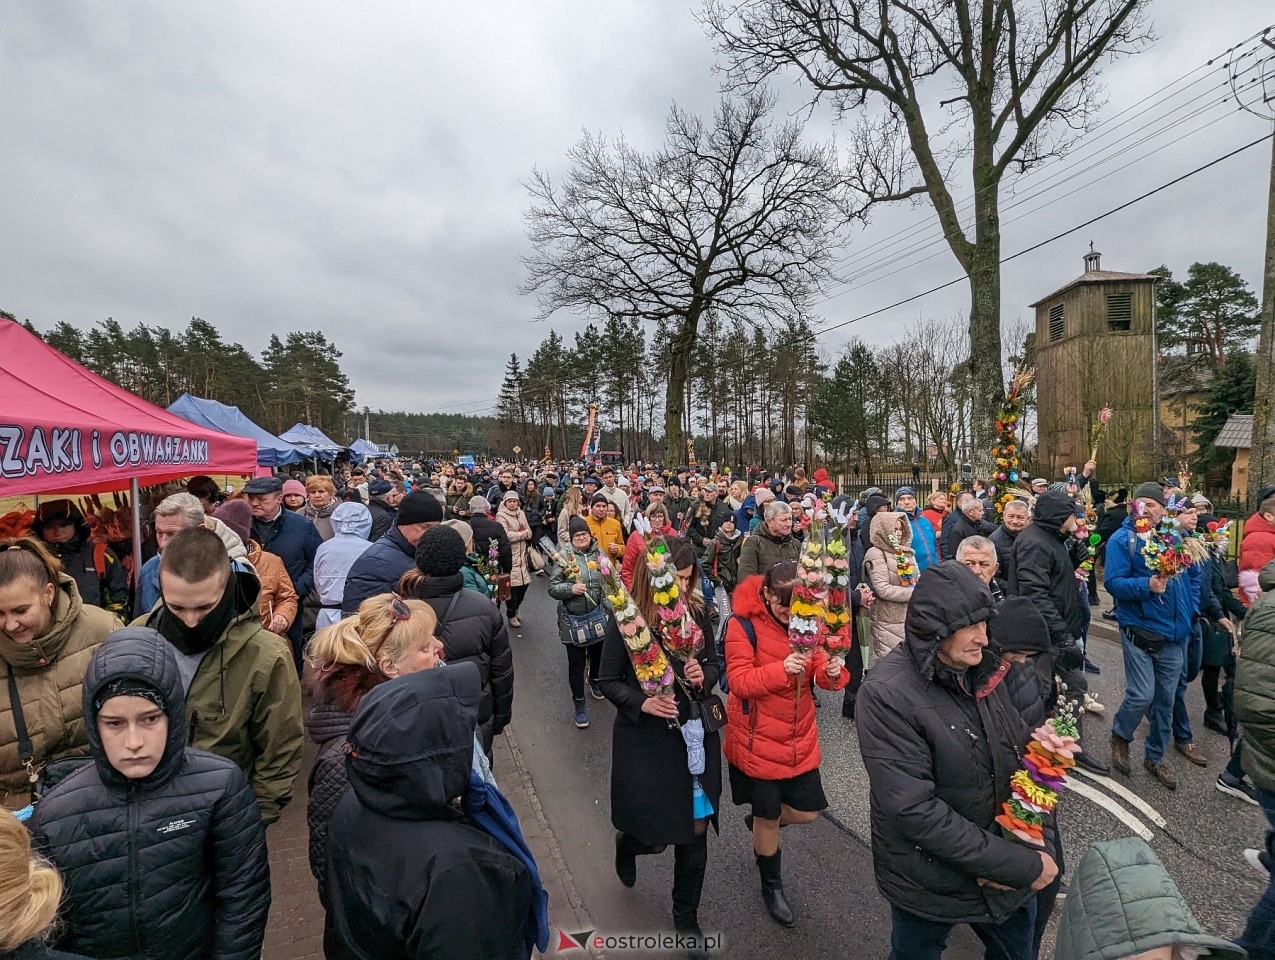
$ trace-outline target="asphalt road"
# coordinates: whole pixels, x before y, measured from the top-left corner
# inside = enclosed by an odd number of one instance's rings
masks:
[[[794,929],[781,929],[765,914],[742,809],[730,804],[728,784],[722,797],[721,835],[709,838],[709,868],[699,917],[706,932],[722,932],[725,957],[789,960],[793,956],[883,958],[889,954],[889,911],[873,883],[868,826],[868,788],[853,723],[840,717],[840,694],[821,693],[820,719],[824,789],[831,803],[826,815],[807,827],[786,828],[783,837],[785,890],[799,917]],[[672,850],[660,856],[639,858],[637,886],[626,890],[615,877],[609,807],[612,709],[608,703],[588,699],[591,725],[586,731],[574,728],[564,649],[557,638],[555,604],[546,596],[546,579],[536,577],[522,610],[523,629],[514,632],[516,683],[514,730],[541,805],[594,926],[603,935],[671,931]],[[1118,783],[1145,801],[1155,815],[1120,797],[1113,786],[1099,778],[1082,781],[1098,799],[1070,792],[1060,807],[1066,862],[1076,864],[1089,843],[1144,830],[1198,917],[1213,933],[1235,937],[1265,885],[1242,859],[1243,847],[1260,845],[1264,823],[1258,809],[1217,792],[1213,782],[1226,760],[1226,739],[1198,727],[1196,739],[1211,756],[1208,769],[1195,768],[1176,752],[1169,755],[1180,782],[1177,792],[1167,791],[1140,768],[1141,745],[1133,745],[1134,774]],[[1119,704],[1123,687],[1119,645],[1100,637],[1115,635],[1099,626],[1090,654],[1104,672],[1090,681],[1111,715]],[[944,957],[963,960],[982,956],[981,946],[967,930],[957,930]],[[1108,759],[1108,718],[1090,719],[1085,724],[1086,739],[1101,758]],[[1197,722],[1204,708],[1198,687],[1192,687],[1190,705]],[[628,953],[612,950],[606,956],[667,956],[647,950]],[[1116,818],[1115,810],[1137,820],[1133,826]],[[1052,940],[1042,956],[1052,956]]]

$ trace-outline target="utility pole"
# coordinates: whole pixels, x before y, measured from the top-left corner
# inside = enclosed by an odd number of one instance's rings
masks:
[[[370,443],[370,411],[369,407],[365,405],[364,411],[365,415],[364,432],[364,440]]]
[[[1256,356],[1256,385],[1252,440],[1247,491],[1251,509],[1257,509],[1256,497],[1260,488],[1275,481],[1275,418],[1271,414],[1271,405],[1275,398],[1275,137],[1272,137],[1271,170],[1268,197],[1268,217],[1264,264],[1263,287],[1259,344]],[[1275,85],[1263,84],[1263,102],[1266,108],[1261,114],[1250,106],[1245,108],[1275,124]],[[1264,35],[1260,42],[1275,51],[1275,41]]]

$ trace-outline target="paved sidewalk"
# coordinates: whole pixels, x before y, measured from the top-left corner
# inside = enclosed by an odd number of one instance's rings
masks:
[[[306,816],[306,784],[315,749],[307,740],[303,772],[298,778],[295,795],[278,823],[268,829],[273,900],[262,960],[322,960],[323,913],[309,867]],[[512,727],[496,739],[492,751],[497,784],[511,802],[541,873],[542,881],[549,894],[551,933],[549,953],[553,954],[558,944],[558,928],[571,932],[592,928],[582,901],[563,860],[558,844],[538,802]]]

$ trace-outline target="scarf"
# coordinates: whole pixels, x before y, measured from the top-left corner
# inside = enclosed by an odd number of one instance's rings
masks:
[[[196,626],[189,627],[163,604],[158,611],[152,626],[179,651],[187,656],[205,653],[222,635],[236,614],[237,582],[235,573],[231,571],[221,600]]]

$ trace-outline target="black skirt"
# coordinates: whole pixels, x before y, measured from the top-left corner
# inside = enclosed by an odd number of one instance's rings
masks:
[[[733,804],[738,805],[751,805],[753,815],[762,819],[775,820],[780,818],[783,805],[802,812],[817,812],[827,808],[828,804],[824,793],[818,768],[793,777],[781,780],[767,780],[754,778],[728,762],[728,772]]]

